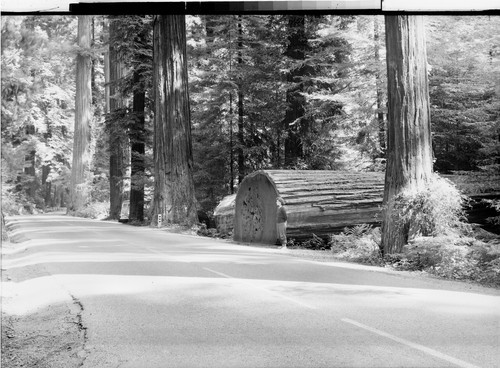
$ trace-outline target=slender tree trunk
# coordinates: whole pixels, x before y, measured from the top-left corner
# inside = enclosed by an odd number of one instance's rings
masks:
[[[123,76],[123,65],[117,51],[111,42],[109,49],[110,61],[110,112],[115,115],[108,123],[109,145],[110,155],[109,161],[110,204],[110,211],[109,218],[115,220],[119,219],[120,215],[123,197],[123,182],[124,166],[123,139],[122,128],[120,124],[116,122],[116,112],[124,107],[124,102],[118,87],[117,83]],[[112,40],[117,37],[117,26],[116,21],[111,20],[110,25],[110,39]]]
[[[34,198],[36,193],[36,180],[37,182],[36,173],[36,149],[31,149],[25,154],[24,165],[24,169],[25,179],[28,182],[24,185],[25,191],[28,197]],[[28,124],[25,129],[25,134],[29,140],[29,136],[36,134],[36,127],[32,124]],[[22,179],[19,175],[18,180],[19,184]],[[20,184],[20,188],[22,187]]]
[[[384,117],[384,100],[383,85],[382,76],[380,70],[380,32],[379,25],[378,16],[374,16],[374,52],[376,67],[377,69],[375,74],[376,82],[377,108],[377,113],[376,113],[378,125],[378,137],[380,150],[383,158],[385,157],[386,151],[386,125]]]
[[[284,143],[285,157],[284,156],[285,167],[292,168],[296,166],[300,158],[304,158],[301,135],[306,127],[302,126],[307,123],[304,121],[305,105],[305,99],[302,95],[303,85],[300,78],[305,75],[306,68],[302,67],[297,67],[290,71],[287,78],[292,87],[287,90],[286,95],[286,99],[287,107],[284,122],[284,129],[286,132]],[[289,15],[289,43],[285,55],[295,60],[304,60],[307,47],[307,40],[305,32],[305,15]]]
[[[230,193],[234,195],[234,186],[235,188],[234,181],[234,144],[233,123],[233,97],[231,92],[229,96],[230,110],[230,163]]]
[[[385,180],[384,202],[385,208],[382,227],[382,252],[387,254],[400,252],[407,242],[411,224],[399,222],[394,208],[395,197],[402,193],[410,193],[424,187],[432,175],[432,153],[430,123],[430,114],[428,90],[425,34],[422,16],[385,16],[386,34],[389,113],[387,136],[387,164]]]
[[[183,224],[190,226],[198,222],[192,170],[193,166],[187,66],[185,15],[165,15],[155,17],[153,42],[154,46],[154,66],[153,79],[155,99],[154,140],[154,168],[155,180],[153,210],[153,224],[157,224],[158,215],[162,215],[162,222]]]
[[[52,207],[51,182],[47,181],[49,175],[51,170],[51,164],[47,164],[42,166],[42,180],[41,182],[43,190],[44,204],[44,209],[47,207]]]
[[[104,88],[105,94],[104,92],[105,100],[105,113],[108,114],[110,113],[110,50],[109,46],[104,54],[104,77],[105,83]],[[104,44],[109,44],[109,21],[104,17],[102,25],[103,26]]]
[[[237,159],[238,165],[238,182],[240,185],[245,176],[246,172],[245,173],[244,144],[244,99],[242,82],[240,76],[238,83],[238,130],[237,134],[238,140]],[[238,64],[241,70],[243,63],[242,53],[243,43],[242,16],[240,14],[238,17]]]
[[[57,208],[61,207],[60,202],[60,195],[59,193],[60,189],[60,185],[53,185],[53,190],[51,194],[52,195],[52,199],[53,207],[57,207]]]
[[[76,67],[76,87],[75,120],[73,152],[70,192],[70,202],[68,208],[69,213],[81,210],[88,201],[88,189],[86,185],[86,175],[88,174],[90,166],[90,131],[92,94],[91,85],[91,59],[88,53],[91,41],[91,16],[78,16],[78,44],[82,51],[78,53]]]
[[[96,81],[96,70],[95,65],[97,61],[96,59],[91,59],[91,78],[92,100],[92,105],[95,106],[97,102],[97,95],[98,91]],[[91,47],[94,47],[95,43],[95,21],[94,17],[92,17],[91,24]]]
[[[37,180],[36,175],[36,150],[30,150],[25,156],[25,160],[24,173],[27,177],[28,182],[26,186],[26,193],[29,197],[34,198],[36,193],[36,184]]]

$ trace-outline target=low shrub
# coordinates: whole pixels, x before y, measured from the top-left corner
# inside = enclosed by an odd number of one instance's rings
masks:
[[[91,202],[90,204],[86,205],[82,210],[76,211],[74,215],[80,217],[96,219],[104,219],[109,216],[110,202]]]
[[[455,185],[450,181],[441,177],[437,174],[433,174],[429,182],[426,187],[418,191],[404,192],[394,198],[392,213],[397,224],[402,227],[409,227],[408,239],[423,236],[460,235],[470,232],[470,226],[466,223],[465,208],[468,204],[469,198],[461,193]]]
[[[204,223],[200,223],[202,224],[197,225],[195,231],[196,229],[196,234],[200,236],[211,237],[213,238],[218,236],[219,235],[217,229],[213,228],[207,228],[207,225]]]
[[[320,237],[314,234],[312,234],[312,238],[305,241],[300,244],[300,247],[303,248],[314,250],[325,250],[330,247],[329,246],[328,242],[324,240]],[[288,245],[288,241],[286,246],[292,246],[292,244]]]
[[[402,253],[384,256],[385,263],[398,270],[419,271],[424,271],[434,275],[449,279],[474,281],[483,284],[495,286],[500,286],[500,242],[486,243],[470,237],[444,236],[437,237],[419,237],[412,240]]]
[[[345,228],[344,231],[339,234],[334,234],[330,236],[329,246],[336,257],[345,260],[358,262],[368,264],[381,264],[380,241],[380,228],[373,228],[371,225],[363,224],[349,228]]]

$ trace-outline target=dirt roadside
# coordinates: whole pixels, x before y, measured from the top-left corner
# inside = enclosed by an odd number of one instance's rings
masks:
[[[1,330],[1,366],[8,368],[20,367],[53,368],[72,368],[81,367],[87,355],[85,348],[86,336],[86,330],[82,323],[81,316],[83,306],[69,294],[66,301],[54,303],[26,312],[22,308],[16,313],[16,305],[17,289],[22,281],[48,275],[41,266],[27,268],[20,272],[14,268],[6,270],[2,267],[9,253],[23,250],[27,238],[15,238],[10,241],[3,238],[1,246],[2,253],[1,292],[2,297]]]

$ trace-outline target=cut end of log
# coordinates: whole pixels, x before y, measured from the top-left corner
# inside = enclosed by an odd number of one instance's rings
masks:
[[[245,242],[271,244],[276,241],[276,199],[278,196],[278,192],[272,179],[264,171],[259,171],[245,177],[241,184],[236,197],[235,204],[234,229],[234,240]]]

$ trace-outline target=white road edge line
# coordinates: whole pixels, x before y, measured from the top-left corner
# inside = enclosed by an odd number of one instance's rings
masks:
[[[311,309],[317,309],[317,308],[308,304],[302,302],[293,298],[289,297],[277,292],[269,290],[263,287],[254,284],[250,282],[246,281],[242,279],[236,278],[220,272],[204,267],[203,268],[203,269],[223,277],[230,279],[234,279],[244,284],[252,287],[266,292],[273,295],[292,302],[306,308]]]
[[[351,324],[374,333],[392,340],[417,350],[419,350],[427,354],[432,356],[443,360],[456,365],[462,368],[481,368],[477,366],[453,357],[447,355],[439,352],[430,348],[424,346],[398,337],[377,329],[347,318],[342,318],[341,321]]]

